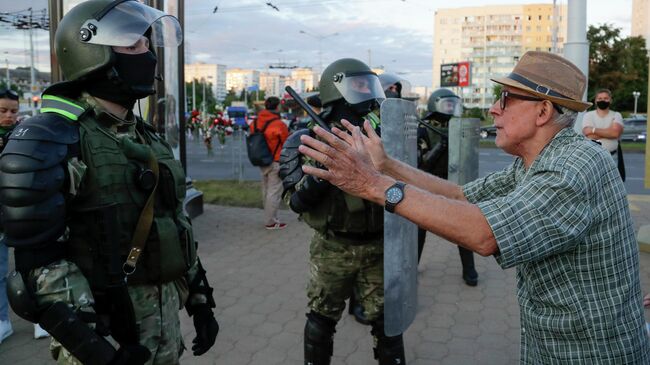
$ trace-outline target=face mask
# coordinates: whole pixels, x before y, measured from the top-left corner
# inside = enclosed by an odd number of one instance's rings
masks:
[[[128,109],[132,109],[136,101],[149,95],[155,93],[154,82],[157,59],[153,53],[149,51],[144,53],[133,55],[129,54],[115,53],[115,63],[113,68],[117,74],[116,76],[114,72],[89,82],[87,86],[88,92],[92,95],[118,104]]]
[[[350,109],[356,114],[360,117],[363,117],[372,111],[378,108],[379,107],[378,103],[376,99],[371,99],[360,103],[350,105]]]
[[[597,101],[596,104],[598,109],[604,110],[606,109],[610,106],[610,102],[604,101]]]
[[[386,90],[385,93],[386,98],[400,98],[400,96],[398,92],[391,90]]]

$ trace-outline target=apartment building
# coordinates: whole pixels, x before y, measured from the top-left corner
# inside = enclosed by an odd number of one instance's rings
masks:
[[[215,99],[219,102],[224,100],[227,94],[226,81],[226,71],[227,67],[225,65],[217,64],[196,63],[192,64],[186,64],[184,68],[185,76],[185,82],[192,82],[192,80],[204,80],[212,85],[212,90],[215,96]]]
[[[281,97],[283,96],[284,92],[285,81],[286,77],[282,75],[276,73],[262,72],[260,75],[260,89],[265,91],[266,97],[272,96]]]
[[[260,87],[260,72],[256,70],[235,68],[227,70],[226,77],[226,86],[227,90],[235,90],[236,93],[238,93],[245,89],[249,87],[256,86]]]
[[[642,36],[647,39],[649,38],[650,34],[650,26],[648,18],[650,14],[648,8],[650,0],[633,0],[632,7],[632,17],[631,32],[631,36]]]
[[[494,84],[489,78],[507,75],[513,68],[521,55],[529,50],[552,51],[561,54],[566,37],[566,5],[554,8],[552,4],[528,4],[524,5],[496,5],[447,9],[439,9],[434,16],[433,77],[433,89],[439,88],[441,84],[440,73],[441,65],[466,61],[470,63],[470,78],[468,86],[452,88],[463,100],[466,108],[478,107],[487,108],[494,102],[493,91]]]

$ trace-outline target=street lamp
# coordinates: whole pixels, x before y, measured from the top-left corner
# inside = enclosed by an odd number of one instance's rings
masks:
[[[314,38],[318,40],[319,65],[319,73],[322,73],[323,68],[322,65],[322,52],[321,43],[323,39],[338,35],[340,33],[336,32],[325,35],[316,34],[302,30],[299,31],[299,32],[306,35]]]
[[[639,97],[641,93],[637,91],[633,91],[634,103],[634,113],[635,117],[637,113],[637,102]]]

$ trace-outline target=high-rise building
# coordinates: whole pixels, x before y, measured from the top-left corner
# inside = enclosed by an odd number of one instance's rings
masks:
[[[260,75],[260,89],[265,91],[266,98],[267,97],[271,96],[282,97],[284,93],[283,87],[284,89],[285,76],[276,73],[262,72]]]
[[[524,5],[497,5],[448,9],[439,9],[434,16],[433,75],[433,89],[441,87],[441,65],[460,62],[470,62],[469,86],[452,88],[462,98],[466,108],[478,107],[487,108],[494,102],[492,78],[507,75],[513,68],[521,55],[529,50],[550,51],[561,54],[566,37],[566,5],[554,8],[552,4],[528,4]]]
[[[649,15],[648,8],[650,1],[648,0],[633,0],[632,7],[632,15],[631,36],[642,36],[647,39],[650,37],[650,26],[648,17]]]
[[[185,76],[185,82],[191,82],[195,79],[200,81],[204,80],[212,85],[212,90],[218,103],[224,100],[227,94],[226,83],[226,71],[227,67],[225,65],[217,64],[196,63],[192,64],[186,64],[184,68]]]
[[[226,86],[227,90],[233,90],[237,93],[240,93],[241,91],[250,87],[260,86],[260,72],[256,70],[246,69],[235,68],[227,70],[226,81]]]
[[[301,92],[312,91],[317,87],[318,83],[318,75],[310,68],[299,68],[291,71],[291,77],[286,80],[286,84],[292,86],[297,92]]]

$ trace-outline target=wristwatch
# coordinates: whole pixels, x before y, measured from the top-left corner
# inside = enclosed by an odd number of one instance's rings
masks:
[[[385,210],[393,214],[396,206],[403,200],[404,196],[404,188],[406,185],[405,183],[398,181],[385,191]]]

